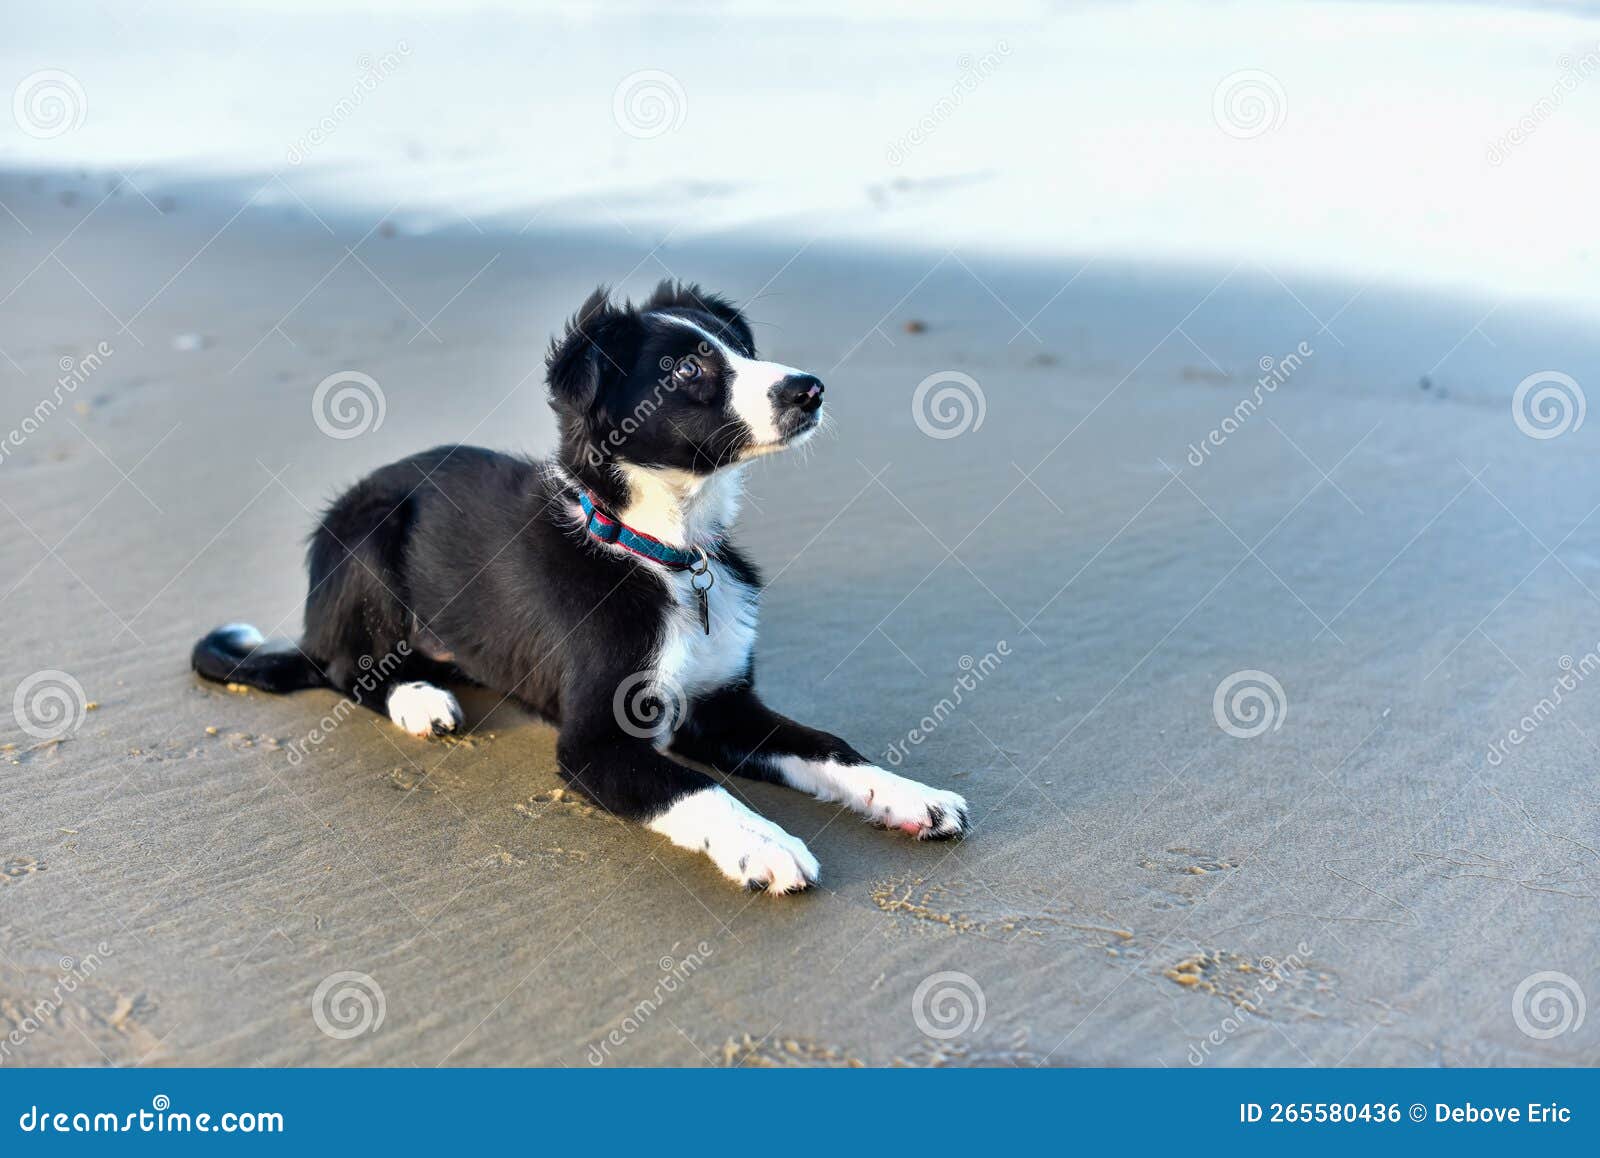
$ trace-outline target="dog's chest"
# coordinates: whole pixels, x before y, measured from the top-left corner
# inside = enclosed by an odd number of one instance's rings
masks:
[[[732,576],[725,567],[713,561],[710,569],[715,581],[706,592],[710,629],[708,634],[702,626],[697,595],[688,572],[676,572],[666,578],[673,600],[667,609],[657,664],[658,679],[690,699],[710,693],[744,676],[756,638],[757,598],[755,590]]]

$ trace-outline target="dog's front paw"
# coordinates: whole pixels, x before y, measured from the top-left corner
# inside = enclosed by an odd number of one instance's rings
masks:
[[[705,852],[725,876],[747,888],[781,895],[804,890],[819,879],[820,865],[801,841],[740,803],[721,787],[711,787],[683,797],[647,826],[681,847]]]
[[[461,709],[454,695],[448,691],[424,682],[410,682],[397,685],[390,691],[387,702],[388,715],[395,724],[414,736],[424,737],[444,735],[455,731],[464,722]]]
[[[964,798],[955,792],[934,788],[878,768],[864,769],[857,802],[858,809],[875,824],[905,832],[921,840],[946,839],[965,835],[969,829],[968,806]]]

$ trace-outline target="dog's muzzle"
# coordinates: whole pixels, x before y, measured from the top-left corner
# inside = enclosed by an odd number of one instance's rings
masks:
[[[824,387],[819,378],[808,374],[790,374],[777,383],[768,392],[774,406],[776,424],[787,438],[813,426],[818,420],[823,401]]]

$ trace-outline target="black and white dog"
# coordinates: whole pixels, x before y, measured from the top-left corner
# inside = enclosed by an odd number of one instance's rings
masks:
[[[332,503],[310,540],[304,638],[267,642],[240,623],[216,629],[195,645],[192,665],[203,677],[279,692],[327,685],[377,709],[414,736],[443,735],[462,726],[461,708],[443,684],[468,681],[492,689],[558,724],[560,775],[600,806],[707,856],[732,881],[782,895],[817,881],[819,864],[801,841],[754,812],[700,769],[767,780],[847,805],[874,823],[925,839],[963,835],[969,822],[964,798],[877,768],[844,741],[776,714],[752,689],[759,574],[730,541],[745,466],[753,458],[803,443],[820,425],[823,387],[815,376],[757,357],[751,327],[732,303],[692,286],[663,283],[642,306],[614,303],[602,288],[586,301],[546,356],[550,400],[559,418],[560,446],[551,461],[537,461],[465,446],[435,448],[379,469]]]

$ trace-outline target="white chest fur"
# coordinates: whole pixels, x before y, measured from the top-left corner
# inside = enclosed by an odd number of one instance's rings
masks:
[[[748,666],[756,637],[757,590],[739,580],[722,564],[712,560],[709,569],[714,581],[706,591],[710,630],[702,628],[697,594],[689,571],[660,571],[671,597],[662,622],[654,665],[657,690],[670,709],[663,718],[672,720],[692,701],[742,678]],[[646,468],[619,462],[614,469],[630,495],[620,514],[622,523],[672,544],[711,542],[734,522],[742,486],[743,467],[726,468],[709,477],[663,468]]]
[[[722,564],[712,561],[711,573],[716,579],[707,592],[710,626],[709,635],[702,627],[689,572],[672,572],[666,579],[675,604],[667,609],[656,665],[657,679],[666,695],[688,701],[740,679],[747,667],[756,638],[757,596],[755,589],[738,581]]]

